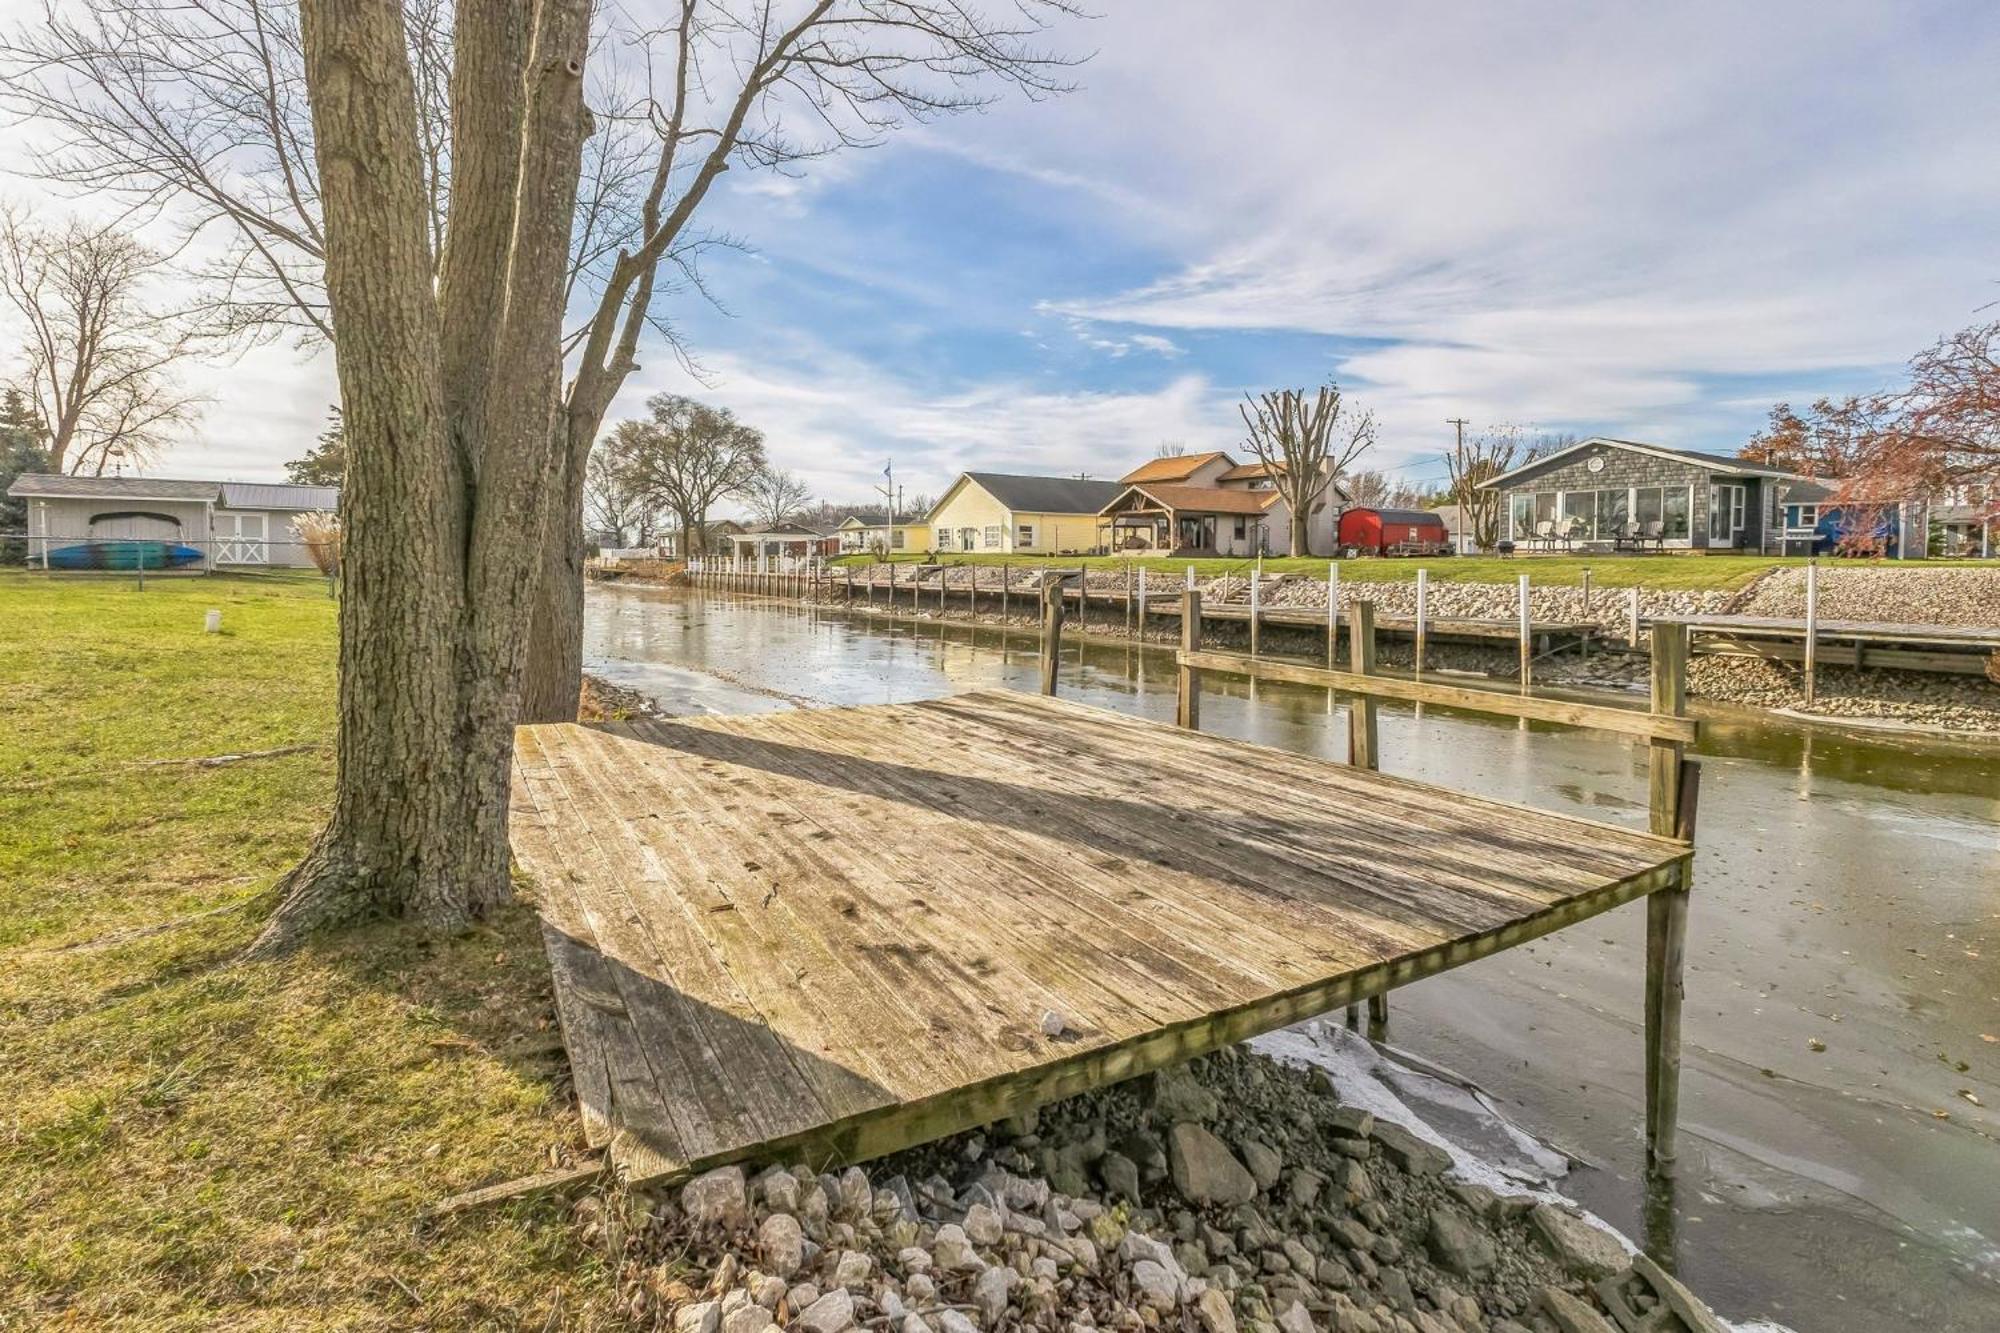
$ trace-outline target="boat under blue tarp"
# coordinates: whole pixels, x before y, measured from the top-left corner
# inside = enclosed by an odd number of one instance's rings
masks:
[[[183,544],[142,540],[107,540],[89,542],[53,549],[46,553],[47,568],[63,570],[104,570],[121,571],[178,569],[200,564],[203,558],[200,549]]]

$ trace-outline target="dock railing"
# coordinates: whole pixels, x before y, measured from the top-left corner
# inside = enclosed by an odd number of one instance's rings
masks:
[[[1376,701],[1387,698],[1643,738],[1648,744],[1649,832],[1693,845],[1701,766],[1685,752],[1699,737],[1699,722],[1687,715],[1686,691],[1689,633],[1685,623],[1658,621],[1652,623],[1650,705],[1644,710],[1485,690],[1378,674],[1373,603],[1358,601],[1348,613],[1350,669],[1341,671],[1255,656],[1201,649],[1201,595],[1192,589],[1181,594],[1182,643],[1177,655],[1177,724],[1198,730],[1202,675],[1208,672],[1322,687],[1349,696],[1350,764],[1374,771],[1381,767]],[[1680,1015],[1689,875],[1684,867],[1677,886],[1648,895],[1646,1019],[1646,1113],[1650,1164],[1658,1174],[1672,1174],[1678,1097]],[[1386,1020],[1386,998],[1371,998],[1371,1022]]]

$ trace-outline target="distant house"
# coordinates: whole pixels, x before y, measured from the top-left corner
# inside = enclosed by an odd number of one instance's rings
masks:
[[[839,551],[846,554],[861,553],[891,554],[925,549],[929,540],[929,527],[924,516],[905,516],[892,522],[887,508],[866,508],[848,511],[833,529],[840,539]]]
[[[961,473],[927,515],[931,545],[939,552],[983,552],[1025,554],[1089,554],[1099,549],[1099,512],[1124,489],[1120,483],[1073,478],[981,472]]]
[[[1627,544],[1646,549],[1780,551],[1784,540],[1782,508],[1788,494],[1811,480],[1781,468],[1734,457],[1678,449],[1652,443],[1592,437],[1480,484],[1506,496],[1501,536],[1523,550],[1538,547],[1608,551]]]
[[[183,545],[199,551],[202,558],[193,568],[309,567],[313,564],[293,525],[300,514],[337,512],[339,488],[278,483],[219,482],[132,476],[106,477],[24,474],[9,487],[8,495],[27,501],[28,563],[48,565],[50,552],[98,542],[141,541]]]
[[[706,539],[703,549],[712,554],[728,554],[730,550],[730,537],[745,530],[745,525],[731,518],[708,522],[703,529]],[[661,534],[657,544],[659,554],[666,559],[681,559],[692,553],[686,540],[686,533],[678,528]]]
[[[1996,528],[2000,528],[2000,515],[1995,512],[1991,486],[1965,485],[1947,489],[1931,508],[1930,518],[1937,526],[1941,555],[1991,557],[1996,548]]]
[[[803,524],[787,523],[742,527],[726,536],[727,550],[740,561],[753,564],[767,557],[801,558],[814,556],[829,557],[840,553],[840,538],[833,533]]]
[[[1217,452],[1154,459],[1122,477],[1119,492],[1098,513],[1104,532],[1102,544],[1114,553],[1207,556],[1291,555],[1290,507],[1275,486],[1281,468],[1260,463],[1239,464],[1225,452]],[[1334,550],[1337,518],[1347,493],[1337,483],[1324,490],[1308,522],[1308,541],[1313,553],[1329,554]]]

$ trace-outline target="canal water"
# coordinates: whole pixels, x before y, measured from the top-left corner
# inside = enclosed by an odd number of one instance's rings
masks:
[[[1688,940],[1680,1177],[1670,1198],[1643,1183],[1641,1031],[1645,912],[1636,904],[1391,995],[1388,1043],[1481,1089],[1507,1118],[1578,1163],[1560,1187],[1637,1240],[1674,1254],[1682,1277],[1731,1320],[1766,1319],[1802,1332],[1920,1328],[1932,1333],[2000,1330],[2000,752],[1706,715],[1700,835]],[[832,611],[704,593],[593,587],[587,611],[587,668],[686,714],[909,701],[977,688],[1035,689],[1036,643],[1028,633],[932,623],[887,624]],[[1644,745],[1598,734],[1384,704],[1379,725],[1385,772],[1643,828],[1646,793]],[[1344,760],[1345,712],[1320,689],[1209,679],[1202,703],[1203,730]],[[1082,641],[1064,647],[1060,692],[1084,702],[1164,721],[1174,714],[1172,658],[1161,648]]]

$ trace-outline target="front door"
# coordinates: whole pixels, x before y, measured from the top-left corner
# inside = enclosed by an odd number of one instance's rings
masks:
[[[1709,539],[1711,546],[1735,547],[1746,525],[1747,494],[1745,485],[1732,483],[1715,483],[1710,486]]]
[[[1178,518],[1179,538],[1178,549],[1215,550],[1216,529],[1214,515],[1183,515]]]
[[[267,539],[268,516],[261,513],[217,513],[213,521],[216,542],[215,563],[220,564],[269,564],[269,550]]]

